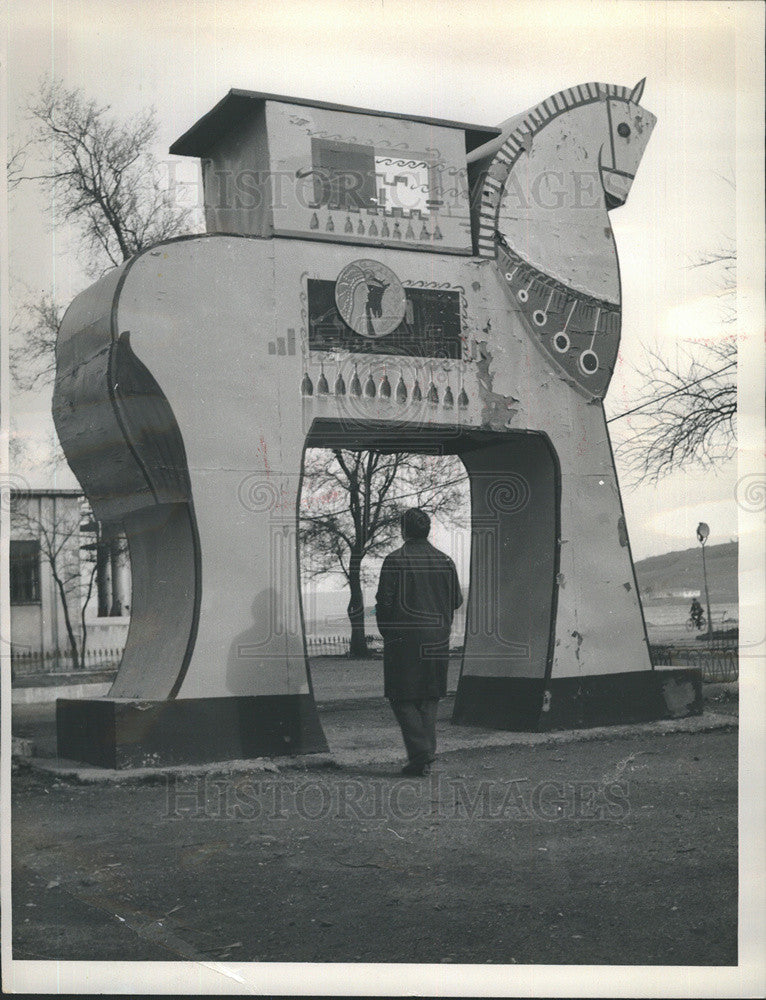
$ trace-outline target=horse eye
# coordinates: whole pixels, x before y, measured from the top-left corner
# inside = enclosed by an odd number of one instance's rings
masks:
[[[626,138],[631,134],[631,130],[629,125],[623,122],[618,125],[617,130],[618,133],[621,137]]]

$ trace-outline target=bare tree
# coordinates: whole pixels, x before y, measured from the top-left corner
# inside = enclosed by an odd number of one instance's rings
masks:
[[[11,325],[11,337],[14,342],[9,349],[9,367],[15,383],[21,390],[29,391],[51,384],[55,377],[56,364],[55,353],[56,338],[64,311],[55,301],[52,295],[44,293],[38,301],[25,303],[18,312]]]
[[[651,366],[642,395],[646,410],[636,410],[632,418],[630,435],[618,446],[618,454],[637,480],[657,481],[663,476],[692,462],[708,467],[720,464],[733,456],[736,446],[736,343],[732,338],[700,348],[695,354],[687,353],[682,368],[673,367],[657,350],[647,351]]]
[[[733,324],[736,320],[736,276],[737,256],[736,247],[733,241],[729,242],[718,249],[704,253],[692,266],[696,268],[706,268],[714,272],[714,283],[718,290],[718,294],[722,304],[722,319],[727,324]]]
[[[609,421],[629,419],[629,430],[616,447],[617,454],[633,482],[657,481],[665,475],[692,462],[704,467],[716,466],[732,457],[736,449],[736,423],[737,401],[736,381],[737,351],[736,333],[732,332],[718,339],[699,344],[681,353],[675,363],[669,362],[658,349],[646,348],[646,362],[638,372],[643,381],[643,388],[630,408]],[[704,255],[694,266],[710,268],[715,273],[724,325],[735,324],[736,248],[730,245]]]
[[[364,625],[365,615],[363,585],[365,578],[364,558],[381,556],[396,539],[401,514],[406,507],[420,506],[448,523],[467,501],[467,474],[459,460],[451,456],[428,456],[405,453],[310,449],[306,455],[300,517],[300,540],[303,550],[311,556],[301,561],[305,572],[310,579],[339,569],[347,581],[350,596],[347,610],[351,627],[350,655],[362,657],[368,654]]]
[[[194,223],[194,210],[178,204],[175,191],[161,183],[160,168],[152,151],[159,130],[154,109],[147,109],[121,122],[111,115],[111,108],[86,98],[80,89],[68,89],[58,80],[44,82],[28,107],[33,139],[23,150],[27,160],[34,151],[46,166],[35,175],[19,171],[18,180],[37,180],[55,197],[56,211],[80,233],[84,264],[91,273],[99,273],[109,266],[117,266],[144,249],[171,236],[190,231]]]
[[[25,167],[28,150],[31,144],[31,140],[28,141],[12,150],[6,165],[6,180],[9,190],[13,190],[22,180]]]
[[[49,195],[48,204],[55,205],[56,224],[68,223],[79,238],[81,263],[88,274],[97,275],[127,260],[153,244],[176,235],[200,231],[198,210],[178,203],[177,190],[163,183],[160,167],[153,152],[159,126],[153,109],[148,109],[122,122],[112,115],[110,107],[86,98],[80,89],[68,89],[59,81],[44,81],[27,106],[31,137],[16,149],[8,164],[10,186],[15,187],[24,182],[38,182]],[[55,372],[54,347],[63,309],[52,294],[45,294],[21,307],[11,330],[17,345],[11,351],[11,369],[19,388],[30,389],[52,381]]]
[[[93,590],[97,563],[93,558],[85,573],[82,572],[81,545],[82,512],[79,505],[69,509],[54,506],[50,517],[32,510],[30,498],[21,496],[13,498],[11,512],[12,523],[16,530],[39,543],[41,556],[48,565],[60,599],[73,664],[76,669],[84,669],[87,644],[87,625],[85,615]]]

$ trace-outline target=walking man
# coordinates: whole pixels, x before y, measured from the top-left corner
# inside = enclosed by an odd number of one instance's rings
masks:
[[[449,641],[454,612],[463,601],[454,561],[429,543],[430,517],[421,508],[411,508],[402,515],[401,528],[404,544],[386,557],[381,570],[376,600],[376,618],[384,643],[384,696],[388,698],[401,729],[409,761],[401,773],[412,776],[426,776],[435,757],[436,739],[436,716],[439,699],[446,695]]]

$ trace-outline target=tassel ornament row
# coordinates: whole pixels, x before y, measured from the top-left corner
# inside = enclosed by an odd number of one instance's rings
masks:
[[[374,399],[379,396],[382,400],[393,400],[400,405],[406,404],[409,398],[415,403],[423,401],[423,390],[417,377],[409,390],[401,373],[394,390],[385,369],[379,384],[377,385],[371,369],[368,373],[364,386],[358,372],[358,367],[355,363],[353,376],[347,391],[344,377],[339,371],[335,380],[332,395],[339,397],[348,395],[357,398]],[[447,385],[442,398],[434,381],[432,372],[430,382],[425,394],[426,401],[434,407],[440,404],[446,409],[455,408],[455,399],[451,386]],[[322,364],[316,386],[316,396],[331,396],[329,384]],[[304,372],[301,387],[301,395],[309,397],[313,396],[315,391],[314,384],[308,372]],[[466,409],[469,405],[469,397],[462,386],[456,401],[459,409]]]

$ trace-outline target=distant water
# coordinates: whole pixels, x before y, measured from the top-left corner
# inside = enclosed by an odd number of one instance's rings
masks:
[[[327,591],[312,593],[304,591],[303,598],[303,606],[306,634],[312,637],[324,638],[338,635],[343,636],[348,635],[350,627],[347,611],[349,597],[347,591]],[[365,597],[365,634],[377,634],[377,626],[374,613],[375,601],[374,593],[367,593]],[[465,603],[455,616],[452,633],[453,637],[461,635],[465,627]]]
[[[644,614],[647,626],[658,627],[677,625],[684,626],[690,614],[691,599],[682,603],[648,604],[644,607]],[[711,610],[714,627],[719,627],[722,623],[729,625],[738,620],[738,608],[736,604],[720,604],[712,603]],[[704,602],[702,603],[706,615]]]
[[[307,635],[316,637],[345,636],[349,630],[347,611],[348,595],[346,591],[330,591],[304,595],[304,611]],[[691,600],[647,603],[644,608],[644,615],[650,640],[659,641],[687,633],[686,622],[690,615]],[[738,608],[736,603],[712,603],[711,608],[714,628],[733,627],[738,623]],[[374,610],[374,594],[368,593],[366,597],[366,634],[377,634]],[[465,604],[456,614],[453,629],[453,641],[459,642],[465,623]]]
[[[691,599],[682,603],[675,602],[658,604],[647,604],[644,609],[648,638],[651,643],[658,644],[678,642],[683,643],[693,641],[701,633],[695,629],[689,629],[686,624],[690,616]],[[711,610],[713,630],[724,630],[738,627],[738,608],[736,604],[711,603]]]

